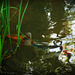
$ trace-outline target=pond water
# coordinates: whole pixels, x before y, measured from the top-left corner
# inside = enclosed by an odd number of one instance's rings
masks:
[[[21,31],[24,35],[25,34],[28,32],[31,32],[32,34],[32,40],[38,42],[44,43],[49,45],[53,45],[53,41],[56,40],[60,40],[62,41],[62,45],[66,45],[68,49],[69,49],[73,48],[74,52],[75,51],[75,47],[74,47],[75,41],[75,3],[74,5],[75,1],[73,0],[40,0],[29,0],[29,4],[24,17],[21,29]],[[75,68],[75,64],[64,64],[62,61],[58,60],[58,58],[60,54],[61,53],[60,48],[50,49],[39,48],[34,46],[30,46],[20,45],[20,47],[18,49],[17,53],[10,58],[6,60],[4,60],[3,65],[5,66],[4,69],[4,73],[7,74],[14,75],[12,74],[21,75],[54,75],[73,75],[75,72],[74,73]],[[11,22],[11,32],[12,34],[16,34],[16,28],[18,15],[19,5],[20,1],[15,0],[13,1],[11,0],[11,4],[10,5],[18,8],[17,10],[11,9],[11,15],[15,13],[16,12],[15,16],[12,17]],[[4,46],[4,51],[5,49],[9,50],[10,49],[8,40]],[[22,11],[23,13],[23,10],[27,1],[28,0],[24,0],[26,1],[23,1]],[[13,45],[13,50],[15,49],[16,45],[16,43],[15,43],[11,45]],[[71,46],[72,45],[74,46]]]

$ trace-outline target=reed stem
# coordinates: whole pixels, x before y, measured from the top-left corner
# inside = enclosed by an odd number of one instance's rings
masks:
[[[11,37],[10,32],[10,0],[8,0],[8,15],[7,13],[8,17],[7,19],[8,31],[9,37],[11,50],[12,50],[12,46],[11,39],[10,35]]]

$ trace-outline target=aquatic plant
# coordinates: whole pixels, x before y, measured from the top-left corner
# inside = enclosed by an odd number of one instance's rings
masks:
[[[28,5],[29,1],[30,0],[28,0],[23,12],[22,17],[21,16],[21,9],[23,0],[21,0],[19,11],[18,20],[18,26],[17,24],[18,34],[17,32],[18,36],[18,43],[16,48],[14,52],[18,51],[17,50],[17,48],[20,44],[21,39],[19,39],[20,35],[20,32],[22,31],[20,31],[23,19],[24,15]],[[22,34],[22,36],[23,36],[23,35]],[[21,38],[22,38],[22,37],[21,36]]]
[[[2,60],[5,55],[7,52],[7,50],[5,51],[3,55],[2,54],[3,47],[5,38],[8,33],[9,37],[9,38],[11,50],[12,50],[12,46],[11,39],[10,34],[11,36],[10,27],[10,21],[12,17],[13,17],[15,13],[13,14],[11,18],[10,17],[10,8],[18,9],[15,7],[10,7],[10,0],[1,0],[0,7],[0,24],[1,22],[0,29],[0,67],[2,64]],[[22,17],[21,16],[21,12],[22,2],[24,0],[21,0],[19,12],[18,21],[18,42],[16,47],[14,51],[15,52],[16,52],[19,45],[20,45],[21,39],[19,39],[20,35],[21,23],[22,25],[23,18],[29,2],[29,0],[28,1],[23,12]],[[20,20],[20,16],[21,18]],[[23,36],[23,35],[22,34],[22,36]],[[21,38],[22,38],[22,37],[21,36]]]
[[[2,1],[1,8],[0,8],[1,10],[0,10],[0,14],[1,14],[1,27],[0,27],[0,66],[1,66],[2,59],[7,52],[7,50],[5,52],[2,58],[2,49],[3,49],[4,40],[6,35],[6,36],[7,30],[9,26],[7,26],[7,23],[10,22],[8,21],[8,18],[7,18],[9,15],[7,15],[7,0],[4,1]],[[6,9],[4,10],[4,8]],[[11,40],[10,43],[11,43]],[[9,12],[9,10],[8,11]],[[2,34],[2,33],[4,33]],[[8,3],[9,4],[9,3]],[[5,4],[5,5],[4,5]],[[9,7],[8,7],[9,8]],[[3,32],[2,32],[3,31]],[[2,37],[3,37],[3,38]]]
[[[3,46],[6,34],[8,33],[9,35],[9,37],[11,49],[12,51],[12,45],[10,35],[10,0],[6,1],[8,0],[3,0],[5,1],[1,0],[1,4],[0,5],[1,5],[0,10],[0,15],[1,13],[0,18],[0,23],[1,21],[0,30],[0,66],[2,61],[2,60],[5,55],[7,53],[7,49],[3,55],[2,54]],[[8,7],[7,5],[8,2]]]

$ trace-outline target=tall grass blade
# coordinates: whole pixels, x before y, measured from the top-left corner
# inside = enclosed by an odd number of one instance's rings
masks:
[[[23,33],[20,40],[19,38],[19,42],[15,49],[14,53],[16,53],[18,47],[19,47],[21,40],[23,36]]]
[[[17,9],[16,7],[8,7],[10,8]],[[7,9],[5,8],[4,8],[3,11]],[[7,1],[8,0],[6,0],[6,1]]]
[[[1,41],[1,26],[0,29],[0,65],[1,67],[2,57],[2,52]]]
[[[8,31],[9,37],[11,49],[12,51],[12,46],[10,34],[10,0],[8,0],[8,15],[7,13],[8,17],[7,19]]]
[[[6,8],[6,10],[4,10],[4,14],[6,15],[3,15],[4,19],[3,17],[4,23],[3,27],[4,25],[4,32],[2,40],[2,49],[3,47],[3,46],[5,38],[7,31],[7,23],[6,25],[7,21],[7,0],[5,0],[5,4],[4,8]],[[1,10],[2,12],[3,14],[3,9]]]
[[[7,8],[5,6],[5,9],[4,7],[2,11],[3,11],[7,9],[8,9],[8,6]],[[9,7],[10,8],[17,9],[19,8],[13,7]],[[6,1],[7,1],[8,0],[6,0]],[[1,13],[1,12],[0,11],[0,13]]]
[[[7,25],[6,28],[5,27],[4,32],[2,40],[2,48],[3,50],[3,46],[5,38],[7,31]]]
[[[19,11],[18,22],[18,43],[19,45],[19,41],[20,31],[20,19],[21,13],[22,1],[24,0],[21,0]]]
[[[1,67],[2,59],[2,46],[1,35],[1,25],[0,28],[0,65]],[[3,13],[1,13],[1,17],[2,19],[0,19],[4,22],[4,20],[2,20],[4,17],[3,18]],[[3,4],[2,2],[2,4],[0,12],[3,8]],[[3,24],[4,24],[5,23],[3,23]]]
[[[3,55],[2,58],[2,60],[8,51],[6,50]]]
[[[7,20],[7,4],[7,0],[4,1],[4,5],[3,9],[6,9],[6,10],[3,11],[2,9],[4,16],[5,23]],[[4,27],[6,27],[6,24],[4,24]]]
[[[17,12],[17,11],[11,16],[10,21],[12,18],[13,17],[14,17]]]
[[[20,29],[21,27],[21,26],[23,19],[25,13],[29,2],[29,0],[28,0],[23,12],[21,19],[21,20]]]
[[[3,4],[2,2],[1,11],[1,27],[3,24],[3,29],[5,24],[4,18],[4,15],[2,9],[3,11]]]
[[[3,12],[3,6],[2,4],[1,12],[1,16],[2,20],[1,20],[3,25],[4,31],[3,37],[2,40],[2,49],[3,47],[3,46],[5,38],[7,31],[6,18],[7,20],[7,10],[5,12],[6,15],[4,17]],[[7,8],[7,2],[5,2],[5,7]]]
[[[23,12],[21,19],[20,21],[21,12],[22,2],[22,0],[21,0],[19,12],[18,25],[18,45],[19,43],[19,39],[21,26],[23,19],[24,15],[28,5],[29,1],[30,0],[28,0]]]

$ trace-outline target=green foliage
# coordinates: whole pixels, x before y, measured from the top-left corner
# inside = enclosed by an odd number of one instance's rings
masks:
[[[12,51],[12,46],[10,34],[10,0],[8,0],[8,10],[7,17],[7,21],[8,31],[10,43],[11,49]],[[6,2],[5,1],[5,3],[6,3]]]
[[[23,35],[22,33],[21,39],[20,38],[19,42],[14,51],[14,53],[16,53],[18,46],[19,48],[20,43],[23,36]]]
[[[6,24],[5,26],[6,22],[4,18],[3,9],[3,2],[2,4],[0,12],[1,11],[0,15],[1,13],[1,26],[3,26],[4,30],[3,39],[1,41],[1,36],[2,36],[1,32],[2,28],[0,26],[0,64],[1,66],[2,58],[2,51],[4,40],[6,32],[7,26],[6,28]]]
[[[23,12],[22,17],[21,17],[21,7],[22,7],[22,2],[23,0],[21,0],[21,3],[20,3],[20,8],[19,8],[18,25],[17,28],[18,28],[18,44],[19,44],[20,29],[21,29],[21,25],[22,25],[23,18],[26,10],[26,11],[27,7],[28,6],[29,0],[27,1],[27,3]],[[21,18],[21,19],[20,19]]]
[[[9,29],[9,33],[10,33],[10,28],[9,27],[10,26],[10,23],[9,23],[10,21],[9,20],[10,20],[10,12],[9,9],[7,10],[7,0],[4,1],[2,1],[0,13],[1,14],[1,27],[0,27],[0,65],[1,65],[2,59],[5,55],[7,53],[7,49],[3,55],[2,57],[2,49],[3,49],[3,44],[4,44],[5,37],[7,32],[7,29]],[[9,5],[10,3],[8,3],[8,9],[10,6]],[[2,32],[1,31],[3,31],[3,34],[1,34]],[[11,43],[11,39],[10,39],[10,43]],[[2,35],[3,37],[1,38]],[[9,26],[6,25],[9,25]],[[6,9],[4,10],[4,9]],[[1,28],[1,27],[3,27]],[[8,12],[9,12],[9,13]],[[9,15],[8,14],[9,14]],[[12,46],[12,45],[11,46]]]
[[[11,34],[10,29],[10,21],[12,18],[16,13],[16,12],[13,14],[11,18],[10,17],[10,8],[18,9],[15,7],[10,7],[10,0],[3,0],[5,1],[1,0],[0,9],[0,15],[1,13],[0,18],[1,22],[0,29],[0,65],[1,67],[2,60],[5,55],[6,55],[7,51],[8,50],[5,51],[3,55],[2,56],[2,52],[4,43],[4,41],[7,33],[9,36],[9,38],[11,50],[12,50],[11,36],[10,38]],[[17,26],[18,32],[18,43],[14,51],[15,52],[16,52],[18,47],[20,44],[21,40],[23,36],[22,34],[21,39],[19,39],[20,35],[21,23],[22,25],[23,18],[29,2],[29,0],[28,1],[22,15],[22,18],[21,16],[21,12],[22,2],[24,0],[21,0],[19,12],[18,21],[18,28]],[[21,18],[20,20],[20,16]],[[3,32],[2,33],[2,31],[3,31]]]
[[[22,1],[24,0],[21,0],[19,11],[18,22],[18,43],[19,45],[19,41],[20,31],[20,19],[21,13]]]

